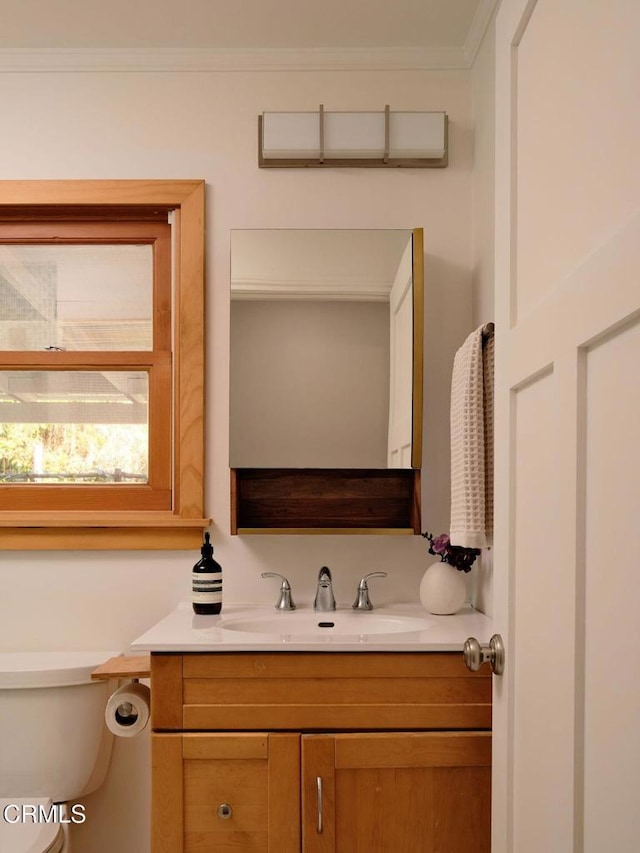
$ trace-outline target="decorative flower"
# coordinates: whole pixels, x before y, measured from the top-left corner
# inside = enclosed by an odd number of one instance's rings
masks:
[[[447,534],[441,534],[435,538],[430,532],[426,532],[421,535],[430,542],[428,552],[433,555],[438,555],[442,561],[450,564],[460,571],[469,572],[477,557],[482,552],[477,548],[470,548],[451,545],[449,535]]]

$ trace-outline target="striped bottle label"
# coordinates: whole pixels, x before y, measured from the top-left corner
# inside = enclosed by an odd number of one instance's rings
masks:
[[[192,599],[194,603],[205,604],[220,603],[222,600],[222,577],[221,572],[192,572]]]

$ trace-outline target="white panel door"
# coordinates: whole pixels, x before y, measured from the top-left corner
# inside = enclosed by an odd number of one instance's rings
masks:
[[[640,54],[635,43],[640,29],[640,5],[626,0],[503,0],[496,22],[496,474],[494,585],[494,625],[506,643],[506,671],[494,684],[493,852],[507,853],[636,853],[640,848],[640,668],[636,651],[640,646],[640,178],[636,152],[640,151]]]
[[[410,239],[404,252],[390,291],[389,319],[390,325],[390,378],[388,443],[387,464],[389,468],[410,468],[412,464],[412,440],[413,410],[412,405],[413,383],[413,357],[414,353],[413,332],[413,290],[412,239]]]

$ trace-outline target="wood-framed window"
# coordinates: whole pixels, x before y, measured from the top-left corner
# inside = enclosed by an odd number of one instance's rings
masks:
[[[201,542],[202,530],[210,522],[204,515],[204,185],[203,181],[0,181],[0,299],[4,302],[0,332],[0,410],[5,412],[0,445],[0,548],[191,548]],[[39,440],[34,442],[33,459],[13,467],[8,461],[17,425],[27,430],[22,434],[23,456],[25,436],[54,436],[59,446],[57,458],[38,465]],[[81,440],[91,447],[75,452]]]

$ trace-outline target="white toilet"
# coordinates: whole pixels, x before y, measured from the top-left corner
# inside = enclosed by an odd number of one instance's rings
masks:
[[[90,680],[91,672],[100,664],[117,654],[113,652],[28,652],[24,653],[0,653],[0,852],[5,853],[70,853],[69,827],[71,823],[82,822],[86,816],[77,799],[96,790],[104,780],[109,762],[113,737],[105,722],[105,709],[112,683]]]

